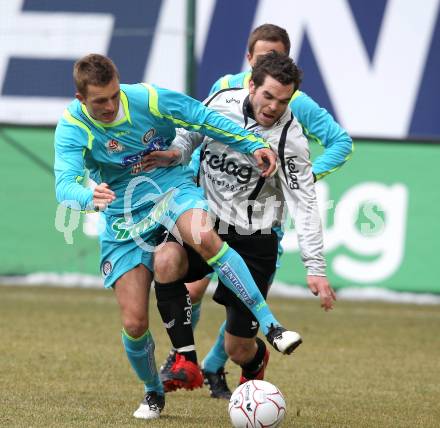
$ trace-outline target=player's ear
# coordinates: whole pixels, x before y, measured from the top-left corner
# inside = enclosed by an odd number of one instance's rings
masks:
[[[254,94],[256,90],[256,86],[253,80],[250,80],[249,83],[249,92],[251,95],[255,95]]]
[[[252,55],[249,51],[246,55],[247,60],[249,64],[252,67],[253,66],[252,61],[253,56]]]
[[[76,98],[82,103],[86,102],[85,101],[85,98],[81,93],[77,92],[75,94],[75,98]]]

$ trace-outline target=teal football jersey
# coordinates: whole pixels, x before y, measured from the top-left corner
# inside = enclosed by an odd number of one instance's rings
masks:
[[[57,200],[73,208],[84,210],[93,209],[93,191],[81,185],[88,169],[94,181],[107,183],[116,195],[116,200],[106,209],[106,214],[117,215],[139,208],[154,204],[154,195],[165,193],[171,188],[191,180],[191,174],[180,165],[167,168],[157,168],[151,171],[144,171],[142,157],[154,150],[166,150],[176,135],[175,129],[180,127],[202,133],[226,144],[230,144],[237,150],[246,153],[251,153],[260,148],[268,146],[261,138],[241,128],[225,117],[207,108],[201,103],[183,94],[147,84],[121,85],[121,107],[123,111],[123,118],[111,124],[98,123],[89,114],[85,106],[76,99],[68,106],[58,124],[55,133],[55,171]]]

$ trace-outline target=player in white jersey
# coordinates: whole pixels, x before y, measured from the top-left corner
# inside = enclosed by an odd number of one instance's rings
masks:
[[[299,121],[308,140],[311,145],[318,143],[325,150],[318,157],[313,160],[312,169],[315,180],[319,180],[339,169],[350,157],[353,150],[353,142],[347,133],[324,108],[320,107],[311,97],[298,89],[292,97],[289,105],[295,117]],[[252,69],[258,57],[272,51],[289,54],[290,50],[290,41],[289,36],[285,29],[273,24],[263,24],[253,30],[249,37],[247,59]],[[224,339],[224,325],[223,325],[213,346],[203,361],[205,380],[209,385],[212,398],[230,398],[231,392],[227,386],[224,368],[227,358],[223,345]],[[209,276],[201,280],[186,284],[192,301],[192,324],[195,329],[200,317],[202,299],[210,280]],[[251,75],[251,70],[235,74],[228,74],[218,79],[211,88],[210,95],[222,89],[233,88],[248,88]],[[199,170],[200,160],[200,146],[193,154],[190,166],[196,176]],[[172,350],[161,368],[161,375],[165,375],[173,363],[176,352]],[[283,250],[280,243],[284,231],[278,227],[274,229],[278,236],[278,268]]]
[[[259,178],[255,163],[249,156],[234,152],[213,139],[194,133],[179,131],[171,147],[181,153],[181,162],[187,162],[193,149],[205,141],[201,156],[199,181],[205,192],[219,235],[244,258],[263,295],[267,295],[269,285],[276,268],[278,239],[272,228],[282,224],[288,211],[295,222],[303,262],[307,270],[307,283],[312,292],[321,296],[323,308],[332,309],[335,295],[326,278],[323,252],[322,233],[307,140],[303,135],[301,126],[294,117],[288,105],[293,93],[297,90],[300,82],[300,73],[293,61],[286,55],[273,52],[259,58],[253,70],[248,89],[225,89],[216,93],[205,104],[228,117],[240,125],[264,137],[278,155],[279,168],[275,175],[269,178]],[[220,281],[213,298],[226,307],[225,349],[230,358],[242,368],[240,384],[250,379],[262,379],[269,357],[269,353],[263,341],[256,337],[258,322],[240,301]],[[156,253],[155,270],[161,271],[169,260],[179,261],[186,268],[185,250],[176,243],[168,242]],[[187,282],[204,276],[209,270],[197,254],[186,246],[189,262]],[[166,154],[157,153],[153,158]]]

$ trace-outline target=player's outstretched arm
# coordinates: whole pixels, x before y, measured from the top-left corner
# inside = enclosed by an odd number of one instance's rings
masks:
[[[179,150],[173,149],[174,150],[155,151],[144,157],[142,163],[144,172],[159,167],[166,167],[175,165],[181,162],[182,155]],[[272,176],[276,171],[276,154],[270,149],[257,149],[253,154],[257,162],[258,167],[262,170],[262,176],[267,177]]]
[[[205,106],[200,102],[184,94],[177,92],[155,87],[148,85],[148,89],[158,101],[155,107],[156,114],[167,120],[176,128],[183,128],[189,131],[195,131],[201,134],[209,137],[217,141],[231,146],[233,149],[246,154],[252,154],[257,150],[263,148],[268,148],[269,146],[262,138],[241,127],[225,116]]]

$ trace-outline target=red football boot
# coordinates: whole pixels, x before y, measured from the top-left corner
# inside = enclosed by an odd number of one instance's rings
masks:
[[[191,361],[187,361],[183,355],[176,353],[176,358],[174,363],[169,371],[161,377],[165,392],[175,391],[177,389],[181,389],[192,390],[203,386],[203,375],[199,366]]]

